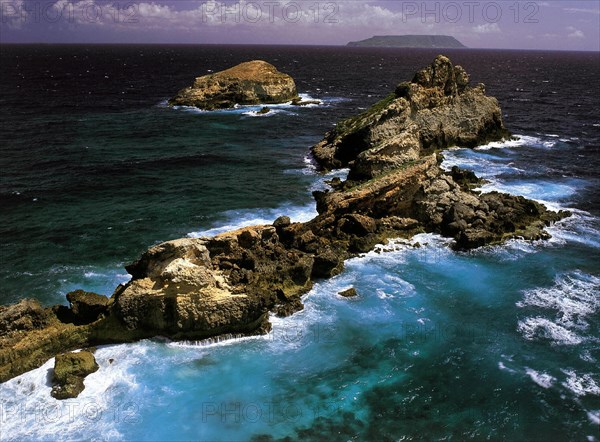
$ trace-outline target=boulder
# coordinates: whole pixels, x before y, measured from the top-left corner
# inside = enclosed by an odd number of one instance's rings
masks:
[[[98,366],[93,354],[88,351],[75,352],[56,355],[53,376],[54,385],[51,392],[52,396],[57,399],[65,399],[77,397],[84,389],[84,380],[86,376],[98,370]]]
[[[338,296],[339,295],[346,298],[350,298],[358,296],[358,294],[355,288],[353,287],[352,287],[345,290],[338,292]]]
[[[192,86],[180,90],[174,97],[169,100],[169,104],[173,106],[192,106],[207,110],[230,108],[239,105],[271,104],[287,102],[299,98],[294,80],[288,75],[280,72],[272,65],[264,61],[255,60],[243,63],[226,70],[196,78]]]
[[[358,214],[347,214],[340,220],[339,225],[340,229],[344,232],[351,235],[364,236],[375,232],[376,228],[376,224],[373,218],[364,215]]]
[[[74,320],[77,324],[88,324],[94,322],[103,314],[107,312],[107,307],[109,300],[107,297],[94,293],[81,290],[77,290],[67,294],[66,297],[70,304],[72,313]]]
[[[483,180],[477,177],[473,171],[467,170],[462,169],[457,166],[453,166],[451,170],[450,175],[455,182],[465,189],[471,188],[481,184]]]
[[[326,248],[315,256],[312,271],[311,278],[328,278],[340,273],[343,269],[343,257],[330,248]]]

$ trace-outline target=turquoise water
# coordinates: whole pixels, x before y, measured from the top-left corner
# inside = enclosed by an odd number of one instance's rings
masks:
[[[420,235],[411,241],[421,243],[420,249],[399,241],[348,262],[344,273],[328,281],[319,282],[305,298],[306,310],[286,319],[273,318],[273,331],[267,336],[207,344],[152,341],[100,348],[96,356],[102,369],[86,378],[86,389],[78,399],[61,402],[49,398],[50,385],[39,387],[52,363],[3,385],[4,428],[10,439],[53,439],[58,433],[67,438],[168,440],[177,439],[222,440],[267,440],[288,437],[305,440],[386,440],[432,438],[535,440],[597,440],[600,408],[600,381],[598,377],[600,288],[597,219],[579,210],[574,216],[549,229],[554,238],[547,242],[512,241],[505,245],[464,253],[450,251],[448,241],[434,235]],[[558,183],[551,189],[531,177],[523,181],[513,176],[505,159],[539,147],[525,146],[477,151],[455,150],[448,153],[446,165],[479,162],[503,168],[502,187],[546,189],[540,196],[558,205],[570,199],[570,186]],[[336,292],[353,285],[360,295],[355,299],[343,299]]]

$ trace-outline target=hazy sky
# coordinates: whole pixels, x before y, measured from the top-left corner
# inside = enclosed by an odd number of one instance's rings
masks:
[[[393,34],[444,34],[454,36],[469,47],[492,48],[583,50],[600,51],[600,0],[578,1],[389,1],[249,0],[0,0],[1,16],[0,42],[128,43],[269,44],[319,44],[338,45],[376,35]]]

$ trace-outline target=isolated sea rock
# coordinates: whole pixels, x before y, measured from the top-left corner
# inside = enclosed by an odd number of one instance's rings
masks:
[[[239,64],[226,70],[196,78],[192,86],[180,90],[174,97],[169,100],[169,104],[173,106],[192,106],[207,110],[231,108],[237,104],[242,105],[271,104],[282,103],[298,99],[298,94],[294,80],[288,75],[280,72],[272,65],[260,59]]]
[[[84,380],[86,376],[98,370],[99,367],[92,353],[88,351],[77,352],[60,354],[56,356],[53,374],[53,378],[54,384],[50,395],[57,399],[65,399],[77,397],[84,389]]]
[[[337,293],[342,297],[347,298],[351,298],[359,296],[355,288],[353,287],[350,288],[346,289],[339,292]]]

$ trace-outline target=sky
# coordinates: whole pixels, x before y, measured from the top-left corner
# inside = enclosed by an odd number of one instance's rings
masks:
[[[144,43],[340,45],[378,35],[430,34],[454,36],[469,48],[574,50],[600,51],[600,0],[566,1],[463,1],[339,0],[119,0],[0,0],[0,43]]]

